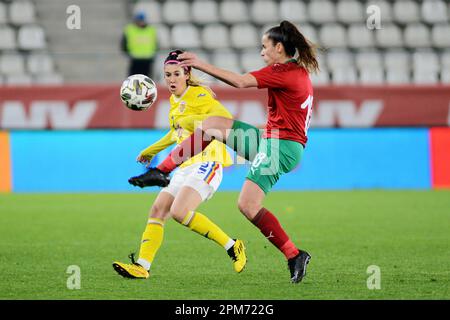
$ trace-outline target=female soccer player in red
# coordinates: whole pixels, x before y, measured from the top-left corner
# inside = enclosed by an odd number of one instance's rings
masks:
[[[298,249],[283,229],[275,215],[262,205],[264,198],[282,174],[290,172],[298,165],[307,142],[307,133],[310,122],[313,98],[313,90],[309,76],[310,72],[317,72],[319,68],[313,45],[306,39],[292,23],[283,20],[280,25],[269,29],[262,37],[261,55],[267,66],[259,70],[242,75],[216,67],[198,59],[197,55],[187,52],[179,56],[183,66],[190,66],[200,70],[236,88],[256,87],[260,89],[268,88],[268,119],[265,130],[260,136],[258,129],[246,123],[222,117],[211,117],[203,121],[202,126],[173,150],[169,156],[159,165],[140,176],[134,177],[144,186],[158,185],[182,162],[200,152],[209,145],[213,139],[224,142],[252,163],[239,197],[238,206],[240,211],[262,232],[264,236],[284,254],[288,262],[292,283],[299,283],[306,274],[306,268],[311,257],[306,251]]]

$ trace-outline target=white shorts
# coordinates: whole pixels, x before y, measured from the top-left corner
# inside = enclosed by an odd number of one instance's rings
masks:
[[[161,192],[167,192],[176,197],[180,189],[185,186],[191,187],[199,193],[203,201],[210,199],[217,190],[222,180],[223,172],[222,164],[215,162],[204,162],[202,163],[197,163],[183,168],[179,168],[174,174],[168,186],[162,189]]]

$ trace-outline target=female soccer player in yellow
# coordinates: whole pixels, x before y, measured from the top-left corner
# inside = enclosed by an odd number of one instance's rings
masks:
[[[232,161],[223,143],[214,140],[203,152],[181,165],[172,178],[168,186],[162,189],[152,206],[148,223],[143,234],[137,262],[131,255],[132,264],[114,262],[113,267],[120,275],[130,278],[148,278],[151,265],[163,239],[164,223],[170,217],[199,234],[213,240],[224,248],[233,261],[234,270],[239,273],[244,269],[246,262],[245,248],[242,241],[232,239],[214,223],[201,213],[195,211],[202,202],[210,199],[221,183],[222,177],[222,167],[231,165]],[[149,164],[152,158],[159,152],[175,143],[179,143],[194,132],[196,124],[211,116],[220,116],[232,119],[231,114],[219,101],[215,99],[211,90],[203,86],[192,75],[190,67],[182,68],[177,58],[183,51],[177,50],[169,53],[165,61],[164,71],[166,83],[171,94],[169,118],[170,130],[164,137],[141,152],[136,161]],[[134,185],[140,186],[138,180],[132,178],[128,181]]]

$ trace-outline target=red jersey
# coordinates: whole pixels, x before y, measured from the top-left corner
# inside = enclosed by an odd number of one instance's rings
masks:
[[[259,89],[268,88],[268,119],[263,137],[268,138],[276,138],[295,141],[300,143],[305,146],[307,141],[307,131],[310,123],[313,98],[313,91],[308,72],[302,67],[298,66],[296,62],[291,61],[283,64],[275,64],[250,73],[256,78]]]

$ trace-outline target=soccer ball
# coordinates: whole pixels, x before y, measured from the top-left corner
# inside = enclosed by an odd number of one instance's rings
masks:
[[[152,79],[147,76],[140,74],[136,74],[128,77],[122,84],[120,91],[120,96],[122,101],[126,107],[132,110],[139,111],[143,111],[149,109],[157,99],[157,88],[155,83]]]

